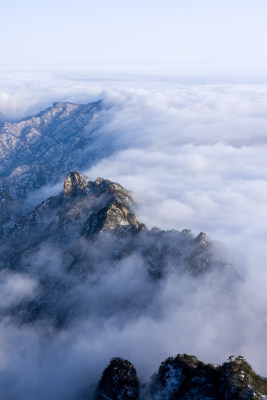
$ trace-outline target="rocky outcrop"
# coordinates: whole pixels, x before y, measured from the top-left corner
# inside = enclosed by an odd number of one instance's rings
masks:
[[[240,400],[250,399],[263,400],[267,400],[267,379],[260,376],[254,372],[252,368],[244,358],[240,356],[233,358],[235,357],[231,356],[228,361],[223,364],[218,369],[220,377],[219,384],[219,394],[223,400],[233,399]]]
[[[40,292],[28,302],[18,305],[14,313],[25,322],[43,318],[53,320],[57,326],[61,326],[74,318],[79,314],[96,311],[93,304],[82,305],[80,300],[72,301],[72,297],[67,295],[83,280],[101,281],[110,271],[124,269],[127,276],[128,261],[135,262],[141,279],[140,285],[145,279],[151,290],[140,297],[118,289],[119,301],[108,301],[104,314],[118,313],[136,315],[147,312],[153,299],[156,299],[161,280],[168,279],[169,273],[179,275],[188,274],[193,277],[215,272],[220,278],[221,285],[226,284],[228,291],[237,279],[232,267],[227,263],[215,244],[203,232],[195,238],[190,231],[165,231],[158,229],[149,230],[137,220],[133,212],[134,203],[129,193],[119,184],[99,177],[94,181],[87,181],[80,173],[73,171],[67,174],[62,192],[44,201],[33,210],[19,219],[11,229],[3,234],[0,249],[1,253],[0,268],[10,268],[14,271],[33,274],[40,284]],[[61,273],[55,273],[59,268]],[[12,200],[6,197],[7,202]]]
[[[91,186],[91,190],[97,193],[106,193],[109,198],[107,205],[91,215],[87,221],[84,231],[84,234],[87,238],[100,232],[117,230],[121,228],[128,228],[134,231],[143,230],[145,229],[145,225],[138,222],[135,216],[132,212],[130,206],[133,202],[131,197],[121,185],[99,178]]]
[[[87,181],[79,172],[69,172],[66,177],[63,190],[59,195],[50,198],[40,204],[31,212],[21,218],[4,238],[5,247],[11,249],[13,262],[17,253],[20,261],[25,250],[34,249],[45,243],[50,243],[59,245],[66,249],[72,246],[70,250],[79,253],[79,260],[84,258],[78,242],[81,238],[92,239],[97,239],[100,233],[114,233],[125,238],[114,243],[114,254],[122,259],[137,250],[146,261],[149,271],[154,277],[161,278],[170,264],[175,265],[182,271],[186,270],[193,275],[198,275],[215,268],[225,269],[226,265],[222,255],[207,236],[203,232],[195,238],[189,230],[178,231],[164,231],[157,229],[147,230],[144,224],[139,222],[132,211],[133,201],[128,192],[119,184],[99,177],[94,181]],[[3,201],[3,204],[12,202],[7,196]]]
[[[116,357],[111,360],[110,363],[104,371],[102,375],[101,379],[98,385],[96,396],[96,400],[137,400],[139,397],[139,382],[137,376],[136,371],[134,367],[129,361]]]
[[[144,229],[144,225],[138,222],[131,210],[133,202],[131,197],[126,190],[122,188],[119,184],[99,178],[94,182],[87,182],[83,176],[77,172],[69,172],[66,177],[63,190],[59,195],[50,198],[40,204],[31,212],[20,219],[6,236],[6,242],[15,247],[17,252],[21,253],[26,248],[39,245],[44,242],[59,243],[65,246],[75,242],[80,236],[85,235],[87,238],[94,234],[104,231],[113,231],[127,226],[133,230]]]
[[[149,383],[143,385],[140,396],[140,400],[254,400],[267,400],[267,379],[256,374],[244,358],[240,356],[236,357],[230,357],[228,361],[218,366],[201,362],[194,356],[184,354],[171,357],[162,362],[157,373],[153,375]],[[119,358],[113,358],[108,366],[104,371],[98,386],[95,400],[118,400],[137,399],[139,392],[138,378],[134,367],[130,362]]]
[[[157,374],[153,377],[151,385],[151,395],[152,399],[172,400],[185,399],[191,399],[200,400],[205,399],[216,400],[218,375],[216,368],[211,365],[206,365],[198,360],[196,357],[184,354],[182,355],[178,355],[174,358],[171,357],[162,363]]]
[[[218,400],[236,400],[255,399],[262,400],[267,399],[267,379],[261,377],[254,372],[249,364],[241,357],[232,358],[220,366],[215,367],[214,365],[203,363],[195,357],[184,354],[178,355],[174,358],[171,357],[162,363],[157,374],[153,376],[150,386],[150,395],[153,400]]]
[[[66,177],[64,183],[64,187],[63,192],[65,195],[73,197],[78,195],[83,192],[84,189],[86,188],[88,184],[85,179],[82,175],[76,172],[69,172]]]

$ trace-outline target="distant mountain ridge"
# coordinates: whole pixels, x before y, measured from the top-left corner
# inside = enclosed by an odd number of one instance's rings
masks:
[[[66,175],[69,170],[89,167],[97,157],[101,157],[101,149],[96,153],[93,148],[93,133],[99,128],[102,100],[87,104],[76,104],[65,102],[56,102],[50,107],[34,116],[28,117],[18,122],[0,122],[0,188],[5,190],[14,197],[22,197],[31,191],[47,184],[53,184]]]

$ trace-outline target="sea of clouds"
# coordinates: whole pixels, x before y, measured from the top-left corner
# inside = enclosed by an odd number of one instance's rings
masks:
[[[107,317],[104,324],[97,319],[80,321],[76,325],[57,333],[41,325],[17,327],[8,317],[2,320],[0,328],[0,385],[10,398],[35,399],[37,392],[42,394],[38,398],[62,399],[74,399],[80,388],[96,382],[111,356],[128,357],[135,365],[141,379],[146,380],[166,357],[180,353],[194,354],[206,362],[222,363],[230,354],[242,354],[253,366],[256,371],[266,376],[267,280],[267,223],[267,84],[185,83],[178,77],[171,78],[136,76],[111,77],[83,72],[55,72],[37,73],[29,72],[6,72],[1,75],[0,110],[2,120],[17,120],[49,106],[55,101],[67,101],[83,103],[103,99],[103,109],[100,115],[101,124],[96,134],[99,143],[112,149],[110,156],[102,159],[84,173],[91,181],[99,176],[118,182],[130,191],[136,203],[135,210],[137,218],[149,227],[157,226],[162,229],[191,229],[194,234],[202,231],[225,245],[225,251],[242,279],[234,293],[229,294],[212,275],[202,280],[170,277],[158,293],[165,310],[161,319],[143,315],[127,322]],[[102,293],[116,293],[117,285],[133,291],[134,296],[147,290],[136,260],[130,260],[127,269],[119,269],[116,275],[108,274],[99,290],[99,302]],[[5,273],[1,278],[0,310],[6,308],[5,301],[13,304],[37,290],[35,280],[21,274],[15,276]],[[108,300],[104,295],[105,300],[99,306],[100,314]],[[49,188],[42,193],[47,195],[54,190]],[[81,286],[80,295],[87,289]]]

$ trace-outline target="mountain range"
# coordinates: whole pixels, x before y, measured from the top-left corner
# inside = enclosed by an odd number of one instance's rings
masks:
[[[135,215],[136,205],[130,193],[118,183],[100,177],[93,181],[87,180],[79,170],[87,168],[110,151],[99,146],[97,133],[103,103],[99,101],[85,105],[58,103],[34,116],[13,123],[2,122],[0,126],[0,154],[1,160],[0,177],[0,269],[3,276],[21,276],[31,282],[31,289],[0,308],[1,319],[11,319],[13,326],[50,327],[55,335],[87,320],[96,320],[100,328],[109,317],[123,325],[127,321],[134,321],[141,316],[157,319],[164,314],[164,303],[161,296],[162,289],[170,277],[181,281],[185,276],[200,285],[206,275],[230,295],[241,278],[226,256],[222,246],[202,232],[195,236],[190,230],[164,230],[157,228],[148,229]],[[96,387],[87,387],[77,400],[94,398],[100,400],[149,399],[153,400],[204,399],[267,399],[267,379],[258,376],[241,356],[231,358],[220,366],[202,363],[195,357],[184,354],[169,358],[161,364],[158,371],[149,382],[140,384],[135,368],[131,362],[114,355]],[[25,198],[44,185],[58,183],[65,176],[62,189],[57,195],[50,197],[38,204],[25,203]]]

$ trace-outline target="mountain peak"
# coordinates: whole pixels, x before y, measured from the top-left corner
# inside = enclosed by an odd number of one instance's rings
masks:
[[[103,400],[107,399],[114,400],[118,399],[125,400],[135,400],[139,398],[139,383],[136,371],[133,365],[127,360],[122,359],[118,357],[114,357],[116,358],[111,359],[110,363],[104,371],[101,379],[98,385],[97,389],[96,400]]]
[[[72,103],[70,102],[54,102],[52,108],[55,110],[60,112],[64,111],[68,111],[70,112],[79,109],[81,109],[84,105]]]
[[[65,195],[69,195],[74,196],[82,190],[86,188],[88,184],[84,177],[79,173],[77,172],[69,172],[66,177],[64,183],[64,189],[63,191]]]
[[[251,367],[243,357],[239,356],[232,360],[233,356],[226,362],[221,365],[215,366],[211,364],[205,364],[197,359],[195,356],[191,356],[187,354],[178,354],[175,358],[170,357],[161,364],[157,374],[154,375],[151,387],[151,399],[163,399],[167,400],[174,399],[208,399],[212,400],[219,399],[234,399],[238,400],[261,399],[266,399],[267,391],[266,379],[256,374]]]
[[[95,184],[98,185],[102,184],[104,182],[104,178],[99,177],[95,180]]]
[[[66,106],[68,104],[72,104],[74,103],[64,102],[53,102],[53,107],[56,108]]]

